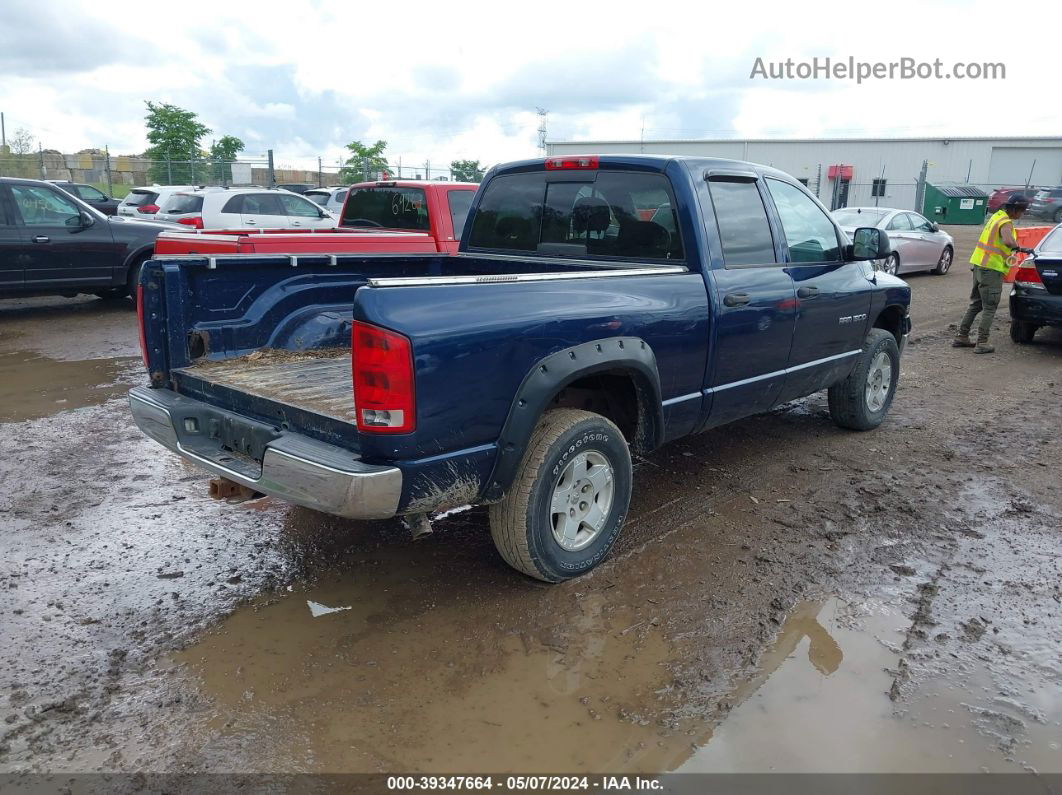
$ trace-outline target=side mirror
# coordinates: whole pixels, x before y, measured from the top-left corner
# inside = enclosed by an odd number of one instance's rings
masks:
[[[81,211],[78,215],[68,217],[65,222],[65,225],[74,229],[84,229],[92,226],[95,222],[94,218],[89,214]]]
[[[929,225],[933,233],[940,231],[940,227],[938,223],[934,222],[930,222]]]
[[[852,254],[851,259],[856,260],[873,260],[886,258],[892,251],[890,242],[887,234],[880,229],[869,227],[861,227],[856,229],[853,238]]]

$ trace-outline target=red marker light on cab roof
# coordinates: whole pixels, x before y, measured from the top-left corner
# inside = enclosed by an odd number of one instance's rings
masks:
[[[545,170],[566,170],[597,169],[599,166],[599,157],[595,155],[581,156],[555,157],[545,159]]]

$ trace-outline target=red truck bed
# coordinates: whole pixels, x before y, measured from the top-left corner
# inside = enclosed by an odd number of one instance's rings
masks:
[[[385,232],[357,231],[338,228],[318,230],[294,230],[290,229],[264,230],[241,229],[233,230],[209,230],[190,232],[162,232],[156,240],[155,255],[211,254],[318,253],[373,252],[398,252],[419,253],[439,251],[436,242],[431,234],[415,232]]]

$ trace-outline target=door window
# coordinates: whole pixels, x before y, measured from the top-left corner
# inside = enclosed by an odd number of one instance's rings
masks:
[[[320,211],[313,203],[298,196],[280,194],[275,197],[279,200],[285,214],[289,216],[305,217],[316,218],[320,218]]]
[[[930,222],[922,216],[916,213],[906,213],[913,229],[920,232],[934,232],[933,228]]]
[[[33,186],[11,185],[13,200],[26,226],[51,226],[76,225],[80,223],[80,211],[70,200],[46,188]]]
[[[94,202],[107,201],[108,197],[100,191],[93,187],[88,185],[79,185],[75,187],[77,193],[84,201]]]
[[[721,240],[724,265],[728,267],[754,265],[776,264],[776,259],[773,238],[764,204],[755,181],[736,181],[710,180],[709,186]]]
[[[769,178],[767,183],[779,214],[789,251],[790,263],[812,263],[841,261],[841,251],[835,226],[826,213],[805,193],[794,185]]]
[[[277,194],[245,194],[243,197],[243,203],[241,212],[245,215],[261,215],[282,216],[286,214]]]
[[[906,213],[897,213],[889,222],[885,228],[889,231],[909,231],[912,229],[909,218]]]

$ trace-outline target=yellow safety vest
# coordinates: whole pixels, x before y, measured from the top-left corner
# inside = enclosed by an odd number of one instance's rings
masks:
[[[973,265],[1006,273],[1008,269],[1007,259],[1014,251],[1002,243],[1000,231],[1004,223],[1013,223],[1004,209],[1000,209],[987,220],[969,262]]]

